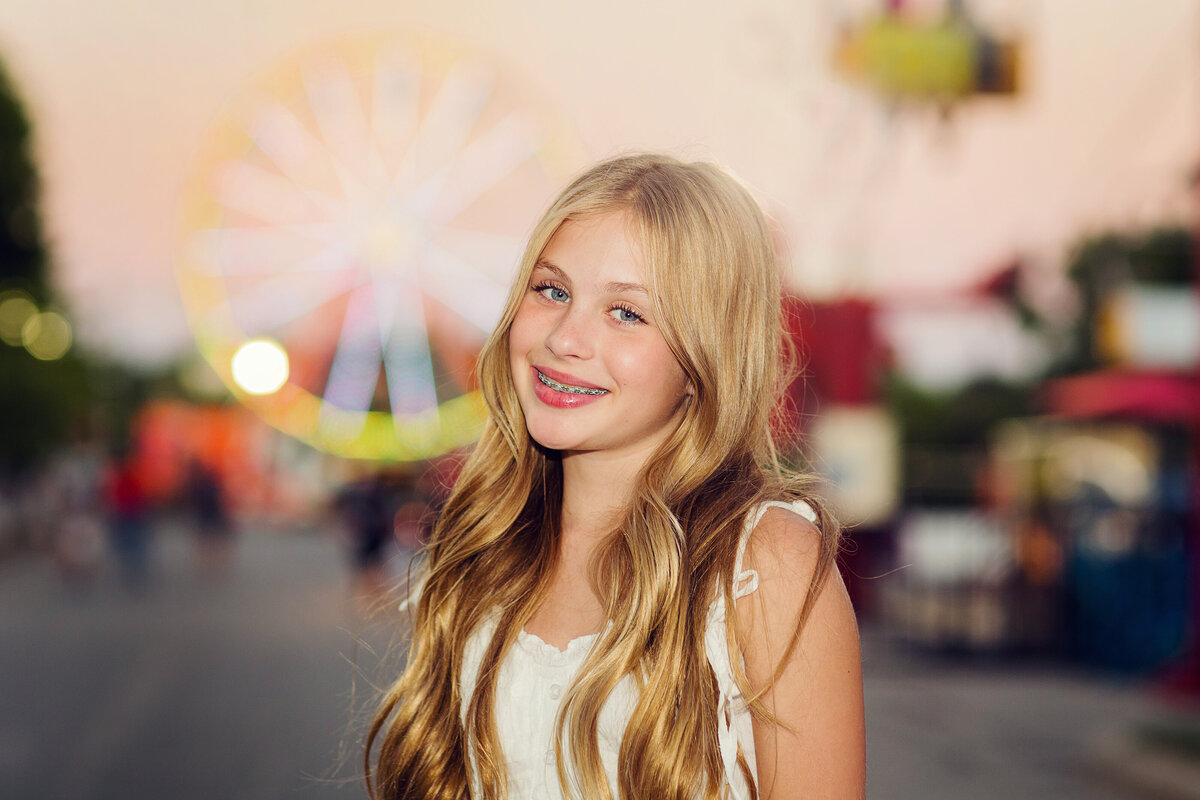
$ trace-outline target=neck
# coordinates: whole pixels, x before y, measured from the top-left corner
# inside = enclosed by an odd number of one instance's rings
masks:
[[[562,504],[562,533],[565,544],[577,544],[581,540],[596,544],[616,527],[630,502],[636,480],[646,459],[629,455],[604,452],[585,452],[581,453],[564,453],[562,460],[563,487]]]

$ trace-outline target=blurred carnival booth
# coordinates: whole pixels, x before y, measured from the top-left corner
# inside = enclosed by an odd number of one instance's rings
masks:
[[[1083,312],[1067,321],[1043,320],[1022,301],[1022,264],[1003,265],[992,277],[955,294],[810,304],[791,299],[792,334],[804,354],[805,377],[792,388],[813,467],[830,479],[832,504],[851,529],[843,565],[859,609],[905,642],[963,653],[1052,656],[1116,671],[1143,672],[1168,668],[1176,682],[1197,683],[1191,658],[1197,635],[1198,480],[1196,470],[1200,423],[1200,306],[1194,284],[1192,236],[1185,230],[1110,235],[1084,241],[1076,250],[1069,270]],[[952,372],[960,383],[938,390],[938,381]],[[1065,342],[1055,354],[1047,340]]]
[[[1196,687],[1197,553],[1200,549],[1197,465],[1200,440],[1200,302],[1195,289],[1193,238],[1184,230],[1098,236],[1077,247],[1070,269],[1083,312],[1057,335],[1069,343],[1027,396],[1027,408],[1000,415],[985,427],[985,440],[960,449],[965,479],[959,502],[937,511],[910,509],[897,533],[898,564],[905,572],[887,591],[886,615],[905,638],[928,645],[978,652],[1027,652],[1062,656],[1096,667],[1141,673],[1167,667],[1172,680]]]
[[[1188,558],[1191,521],[1189,432],[1175,420],[1153,421],[1118,411],[1122,393],[1107,396],[1108,415],[1082,416],[1069,387],[1052,384],[1050,396],[1059,413],[1044,419],[1014,421],[999,428],[992,453],[998,517],[1013,534],[1011,586],[1021,602],[1013,606],[1006,633],[1014,643],[1027,648],[1060,650],[1071,657],[1103,667],[1132,670],[1158,666],[1178,653],[1189,633]]]

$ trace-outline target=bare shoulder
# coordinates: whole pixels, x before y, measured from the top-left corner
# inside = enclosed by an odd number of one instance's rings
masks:
[[[862,797],[865,776],[865,727],[863,717],[861,659],[856,616],[834,559],[833,545],[815,525],[790,510],[774,507],[767,510],[747,541],[745,566],[758,572],[758,588],[737,603],[738,640],[750,686],[779,724],[754,717],[754,734],[761,796],[773,800],[796,797],[817,798]],[[802,616],[809,591],[815,592],[807,616]]]
[[[812,576],[818,564],[823,543],[823,534],[813,523],[792,510],[776,506],[767,509],[758,523],[748,537],[744,567],[758,571],[760,582],[782,579],[798,582],[803,588]]]
[[[740,619],[759,634],[742,642],[743,647],[786,645],[794,632],[814,578],[818,578],[817,596],[807,622],[822,626],[849,627],[857,642],[857,628],[854,612],[834,558],[833,545],[815,524],[790,509],[773,506],[768,508],[748,538],[744,566],[758,573],[758,588],[739,611]]]

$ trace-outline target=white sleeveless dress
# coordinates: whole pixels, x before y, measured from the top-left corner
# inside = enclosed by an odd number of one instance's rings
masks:
[[[511,800],[564,800],[557,773],[554,745],[555,721],[561,699],[599,634],[577,637],[563,651],[522,630],[499,668],[494,714],[506,762]],[[735,682],[725,635],[726,608],[723,595],[718,595],[709,608],[705,640],[707,658],[716,676],[720,692],[717,719],[727,796],[733,800],[749,800],[750,790],[736,763],[739,744],[753,775],[757,773],[751,715]],[[598,729],[599,751],[613,796],[617,798],[617,759],[624,730],[638,697],[633,678],[626,676],[611,694],[601,714]],[[773,501],[762,504],[748,516],[739,544],[735,564],[734,599],[746,596],[758,588],[758,572],[742,568],[748,536],[771,505],[788,509],[815,523],[814,511],[802,500],[792,504]],[[467,704],[474,691],[479,666],[498,621],[493,615],[472,634],[465,647],[461,690],[464,724]],[[401,607],[403,611],[419,597],[419,587]]]

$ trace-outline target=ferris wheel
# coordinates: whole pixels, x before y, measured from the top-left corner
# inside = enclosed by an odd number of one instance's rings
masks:
[[[528,230],[576,162],[570,136],[547,108],[487,58],[436,39],[378,38],[331,43],[289,60],[267,79],[236,97],[219,121],[185,195],[178,278],[199,350],[238,398],[274,426],[322,450],[348,457],[399,460],[424,460],[475,440],[483,423],[483,403],[474,389],[473,358],[498,317]]]

